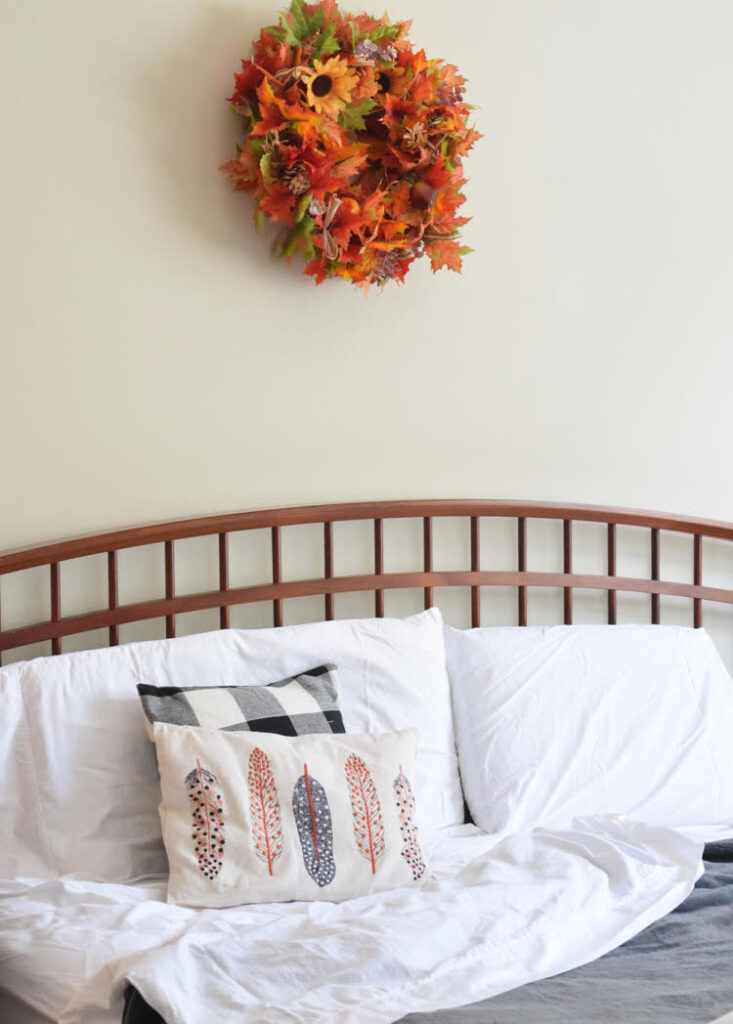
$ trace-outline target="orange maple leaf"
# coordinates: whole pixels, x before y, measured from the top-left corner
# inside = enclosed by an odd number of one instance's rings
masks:
[[[229,180],[233,182],[234,190],[241,190],[252,191],[259,185],[261,180],[259,162],[246,144],[240,154],[238,160],[228,161],[219,168],[226,173]]]
[[[462,252],[466,252],[457,241],[445,240],[436,240],[426,243],[425,250],[430,259],[433,272],[437,273],[439,269],[446,268],[461,274],[462,266]]]
[[[349,179],[361,171],[367,164],[369,156],[368,147],[356,143],[353,147],[348,147],[341,151],[341,155],[337,157],[333,167],[333,172],[338,178],[345,179]]]
[[[457,67],[451,64],[443,64],[440,70],[440,77],[443,85],[449,89],[460,88],[467,83],[467,79],[459,73]]]

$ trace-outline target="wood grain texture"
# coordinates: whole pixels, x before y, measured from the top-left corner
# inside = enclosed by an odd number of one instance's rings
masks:
[[[58,623],[61,617],[60,598],[60,569],[59,562],[56,561],[50,564],[50,593],[51,619],[53,623]],[[52,655],[59,655],[62,649],[61,640],[62,634],[56,634],[51,637],[52,643]]]
[[[324,578],[329,579],[333,577],[333,539],[332,522],[328,521],[324,523]],[[333,620],[334,616],[334,602],[332,592],[325,594],[325,617],[327,621]]]
[[[733,606],[733,589],[702,586],[702,540],[707,537],[733,541],[733,524],[625,509],[528,502],[451,500],[361,503],[269,510],[161,524],[38,547],[0,556],[0,575],[44,565],[49,568],[50,619],[11,629],[0,629],[0,652],[48,640],[54,654],[60,653],[62,637],[107,628],[111,645],[118,643],[120,625],[164,617],[167,636],[174,636],[177,614],[219,608],[221,627],[227,628],[231,606],[271,600],[275,625],[282,625],[282,602],[290,598],[323,596],[326,619],[334,615],[334,594],[371,591],[375,596],[375,615],[384,616],[384,592],[393,589],[423,589],[426,607],[433,603],[434,587],[470,587],[472,624],[480,623],[480,587],[505,586],[517,588],[519,625],[527,624],[527,587],[562,588],[564,596],[564,621],[572,622],[572,593],[575,588],[608,591],[608,622],[616,623],[616,592],[649,593],[652,621],[659,621],[661,595],[675,595],[691,600],[694,626],[701,626],[704,600]],[[64,560],[102,553],[108,556],[108,608],[77,615],[62,616],[59,567]],[[125,548],[163,542],[165,554],[165,598],[119,606],[117,552]],[[175,589],[174,541],[207,534],[219,536],[219,589],[178,596]],[[271,530],[272,582],[232,589],[229,585],[228,532],[264,528]],[[324,546],[323,577],[282,582],[281,530],[291,524],[322,523]],[[374,535],[374,573],[334,577],[333,522],[371,519]],[[384,519],[416,517],[423,518],[423,571],[384,573]],[[444,516],[468,518],[471,544],[471,570],[433,571],[433,519]],[[517,571],[481,571],[480,566],[480,518],[491,516],[517,519]],[[563,573],[528,572],[527,520],[531,518],[555,519],[563,523]],[[607,523],[607,574],[577,574],[572,571],[572,525],[573,521]],[[651,567],[648,579],[616,576],[616,525],[646,526],[651,532]],[[661,580],[660,537],[662,530],[693,535],[693,584]]]
[[[563,522],[563,572],[567,575],[572,575],[572,520],[565,519]],[[573,595],[572,588],[566,586],[563,593],[563,603],[564,625],[570,625],[573,621]]]
[[[0,574],[78,557],[149,544],[228,532],[331,521],[437,516],[467,517],[474,515],[485,517],[555,519],[643,526],[728,540],[733,540],[733,523],[607,506],[575,505],[556,503],[479,499],[473,500],[442,499],[334,504],[262,510],[162,523],[79,538],[7,553],[0,556]]]
[[[173,540],[167,540],[164,545],[165,559],[165,588],[166,600],[170,602],[175,598],[175,579],[174,546]],[[170,639],[175,637],[175,614],[166,614],[166,638]]]
[[[480,572],[480,520],[478,516],[471,516],[471,572]],[[471,589],[471,622],[472,628],[476,628],[480,627],[481,616],[480,613],[480,588],[474,585]]]
[[[660,540],[659,529],[655,527],[651,531],[651,576],[652,580],[658,580],[660,576]],[[660,601],[659,594],[651,592],[651,623],[657,625],[660,623]]]
[[[545,587],[608,590],[671,595],[733,605],[733,590],[698,586],[672,581],[655,581],[638,578],[534,572],[500,571],[478,572],[462,571],[421,572],[341,577],[326,580],[319,578],[276,584],[266,584],[234,589],[183,595],[172,599],[157,599],[40,623],[0,633],[0,651],[46,640],[107,627],[213,608],[265,601],[279,602],[289,598],[320,596],[326,594],[434,587],[482,586]]]
[[[616,575],[616,525],[613,523],[609,523],[607,528],[608,532],[607,541],[607,572],[610,578]],[[617,621],[617,612],[616,589],[609,589],[608,594],[608,624],[615,625]]]
[[[379,578],[383,573],[383,522],[381,518],[374,519],[374,552],[375,574]],[[384,617],[384,592],[380,589],[375,589],[375,616],[378,618]]]
[[[527,525],[525,516],[519,516],[517,523],[517,556],[518,574],[524,575],[526,571],[527,557]],[[526,585],[520,584],[518,588],[518,626],[527,626],[527,592]]]
[[[271,531],[272,563],[272,579],[275,586],[279,585],[282,577],[280,528],[279,525],[273,525]],[[282,602],[281,598],[276,596],[273,602],[273,626],[278,627],[283,625],[282,612]]]
[[[429,517],[424,517],[423,524],[424,570],[426,574],[431,573],[433,565],[432,530],[432,519]],[[433,591],[431,586],[424,588],[424,606],[426,610],[433,606]]]
[[[229,587],[229,556],[228,535],[225,531],[218,534],[219,583],[220,592],[226,592]],[[229,628],[230,621],[229,616],[229,607],[223,604],[220,608],[220,628],[223,629]]]
[[[108,603],[110,610],[115,610],[118,606],[118,557],[116,551],[111,551],[107,553],[108,576]],[[115,646],[119,645],[119,627],[116,623],[109,626],[109,646]]]
[[[694,535],[693,552],[693,581],[696,586],[702,586],[702,538],[700,534]],[[693,624],[695,628],[702,628],[702,602],[700,598],[695,598],[693,604]]]

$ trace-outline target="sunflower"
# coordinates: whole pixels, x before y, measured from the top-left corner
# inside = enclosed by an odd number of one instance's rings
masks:
[[[405,69],[399,66],[377,68],[375,72],[376,79],[380,93],[388,93],[400,97],[404,96],[408,89],[410,84],[410,80],[407,76]]]
[[[307,102],[317,113],[336,117],[342,109],[350,103],[353,91],[359,83],[358,75],[351,69],[346,61],[340,58],[334,57],[323,62],[314,60],[314,73],[303,81],[307,89]]]

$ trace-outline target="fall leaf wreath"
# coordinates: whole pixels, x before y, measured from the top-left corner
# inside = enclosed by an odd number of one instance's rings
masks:
[[[465,200],[462,160],[481,135],[467,124],[471,109],[464,101],[465,81],[455,66],[427,58],[423,50],[415,52],[408,39],[410,23],[341,12],[334,0],[310,4],[295,0],[280,18],[280,24],[262,29],[251,60],[244,60],[229,104],[243,120],[245,137],[236,158],[222,167],[236,189],[253,193],[255,201],[255,223],[258,230],[269,221],[285,226],[274,250],[288,260],[299,255],[307,261],[304,272],[320,283],[334,276],[366,288],[404,279],[413,261],[428,256],[434,272],[446,267],[460,273],[464,254],[472,251],[459,243],[460,228],[469,220],[457,213]]]

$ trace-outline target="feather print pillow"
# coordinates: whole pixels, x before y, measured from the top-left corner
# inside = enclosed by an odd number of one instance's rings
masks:
[[[170,866],[168,902],[195,907],[216,907],[296,900],[339,901],[402,886],[423,884],[427,877],[427,864],[416,822],[414,773],[419,735],[416,730],[384,734],[316,734],[293,737],[247,732],[226,732],[156,722],[153,728],[161,779],[163,836]]]

